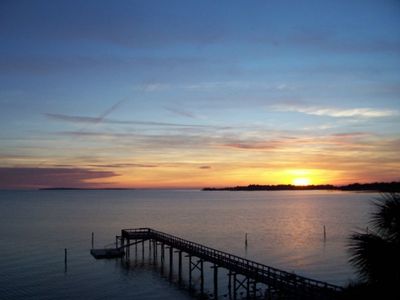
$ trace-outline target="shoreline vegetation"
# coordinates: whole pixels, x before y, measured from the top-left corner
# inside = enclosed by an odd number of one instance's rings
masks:
[[[65,187],[51,187],[47,188],[39,188],[38,190],[42,191],[51,190],[62,190],[60,191],[69,190],[135,190],[135,188],[83,188]]]
[[[328,184],[320,185],[312,185],[298,186],[289,184],[269,185],[257,185],[253,184],[246,186],[225,187],[221,188],[208,187],[201,189],[204,191],[283,191],[292,190],[296,191],[309,190],[323,190],[346,191],[358,191],[391,192],[400,192],[400,182],[377,182],[373,183],[354,183],[346,185],[338,186]]]

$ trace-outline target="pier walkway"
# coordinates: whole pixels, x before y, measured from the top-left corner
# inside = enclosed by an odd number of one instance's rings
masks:
[[[153,248],[152,254],[154,259],[157,259],[159,247],[160,249],[160,259],[163,264],[165,257],[165,248],[169,248],[169,256],[170,270],[172,273],[174,258],[174,253],[178,253],[178,274],[179,282],[182,282],[182,253],[185,253],[188,258],[189,272],[189,288],[191,288],[192,282],[192,274],[195,270],[200,272],[200,292],[204,294],[204,272],[203,263],[206,262],[213,264],[214,276],[214,299],[218,299],[218,269],[221,268],[228,270],[229,282],[229,293],[236,300],[236,292],[240,289],[247,291],[247,297],[251,298],[256,295],[256,284],[263,284],[265,287],[265,299],[337,299],[342,289],[341,287],[301,276],[249,260],[232,254],[221,251],[162,232],[154,230],[150,228],[137,228],[135,229],[122,229],[121,236],[117,236],[117,249],[121,250],[126,249],[126,255],[129,255],[131,245],[143,244],[143,254],[145,241],[149,242],[149,249]]]

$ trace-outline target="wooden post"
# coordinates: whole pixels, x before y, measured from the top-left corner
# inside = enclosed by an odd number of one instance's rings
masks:
[[[236,284],[237,278],[235,277],[237,277],[236,273],[233,273],[233,290],[234,294],[233,295],[233,299],[235,300],[237,299],[237,295],[236,291],[237,289]]]
[[[189,291],[191,291],[192,287],[192,257],[189,253]]]
[[[67,264],[67,248],[64,249],[64,255],[65,253],[64,258],[64,262],[66,266]]]
[[[165,258],[164,251],[165,253],[164,247],[164,243],[161,243],[161,252],[160,256],[161,264],[161,274],[165,273],[164,272],[164,256]]]
[[[248,234],[246,232],[245,237],[245,245],[246,249],[248,245],[248,239],[247,238]]]
[[[152,252],[151,245],[151,240],[148,240],[149,245],[148,243],[149,249],[148,248],[149,251],[149,258],[151,258],[151,250]]]
[[[253,294],[254,292],[253,296],[255,300],[257,297],[257,283],[255,280],[253,283]]]
[[[178,260],[179,258],[178,266],[179,270],[178,271],[179,284],[183,283],[182,282],[182,251],[179,251],[179,256]]]
[[[232,273],[229,269],[228,276],[228,287],[229,299],[233,298],[232,297]]]
[[[324,224],[323,229],[324,239],[324,243],[326,240],[326,227]]]
[[[156,264],[157,258],[157,244],[156,240],[153,240],[153,249],[154,261]]]
[[[173,268],[173,247],[171,246],[170,245],[169,261],[169,266],[170,264],[169,271],[169,277],[172,278]]]
[[[247,277],[246,288],[246,295],[247,299],[250,299],[250,279],[251,278]]]
[[[130,245],[131,241],[128,237],[127,242],[127,244],[130,246],[127,246],[127,258],[130,258],[130,250],[131,246]]]
[[[161,246],[161,262],[163,266],[164,260],[164,243],[162,243]]]
[[[91,247],[93,250],[94,246],[94,232],[92,232],[91,237]]]
[[[205,294],[204,293],[204,279],[203,264],[203,259],[201,259],[200,262],[200,273],[201,271],[200,278],[200,287],[201,295]]]
[[[214,273],[213,271],[214,275],[213,277],[214,281],[214,299],[218,299],[218,267],[215,263],[213,267],[214,269]]]

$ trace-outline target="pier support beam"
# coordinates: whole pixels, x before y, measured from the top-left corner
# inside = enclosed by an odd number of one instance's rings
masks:
[[[237,286],[236,288],[237,277],[236,273],[233,273],[233,299],[236,300],[237,298]]]
[[[189,257],[189,291],[193,290],[192,289],[192,257],[191,255],[187,256]]]
[[[182,251],[180,251],[182,250],[178,251],[178,281],[180,285],[182,282]]]
[[[148,240],[148,244],[149,250],[148,248],[149,254],[149,259],[151,259],[152,248],[151,245],[152,244],[150,239]]]
[[[153,240],[153,258],[155,264],[157,261],[157,244],[156,240]]]
[[[165,247],[164,243],[161,243],[161,251],[160,255],[161,265],[161,272],[163,275],[164,271],[164,264],[165,254],[165,250],[164,246]]]
[[[126,249],[125,251],[125,255],[126,259],[129,259],[130,257],[130,246],[128,246],[124,249]],[[130,239],[128,237],[127,241],[127,245],[131,244],[130,243]],[[121,236],[121,245],[121,247],[123,242],[122,241],[123,240]]]
[[[203,266],[204,262],[201,258],[201,260],[199,260],[200,266],[200,290],[202,296],[204,293],[204,275]]]
[[[204,294],[204,267],[203,269],[204,264],[204,260],[203,259],[199,259],[197,262],[193,262],[192,259],[192,255],[188,254],[189,260],[189,289],[191,292],[192,288],[192,274],[193,270],[198,269],[200,272],[200,290],[201,294]]]
[[[255,280],[253,283],[253,299],[256,299],[257,297],[257,283]]]
[[[228,291],[229,299],[233,298],[232,297],[232,273],[229,269],[228,276]]]
[[[161,260],[161,263],[163,266],[165,257],[165,252],[164,243],[161,243],[161,258],[160,256]]]
[[[138,251],[137,246],[137,242],[135,245],[135,259],[137,259],[137,253]],[[137,241],[137,240],[136,239],[136,241]]]
[[[213,271],[213,277],[214,289],[213,291],[214,299],[218,299],[218,265],[214,264],[215,265],[211,268],[215,269]]]
[[[169,248],[169,277],[172,278],[173,270],[173,248],[171,245]]]

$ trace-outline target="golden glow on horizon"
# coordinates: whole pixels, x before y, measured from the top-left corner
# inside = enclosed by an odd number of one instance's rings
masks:
[[[311,184],[311,180],[308,178],[294,178],[292,182],[293,185],[298,186],[306,186]]]

